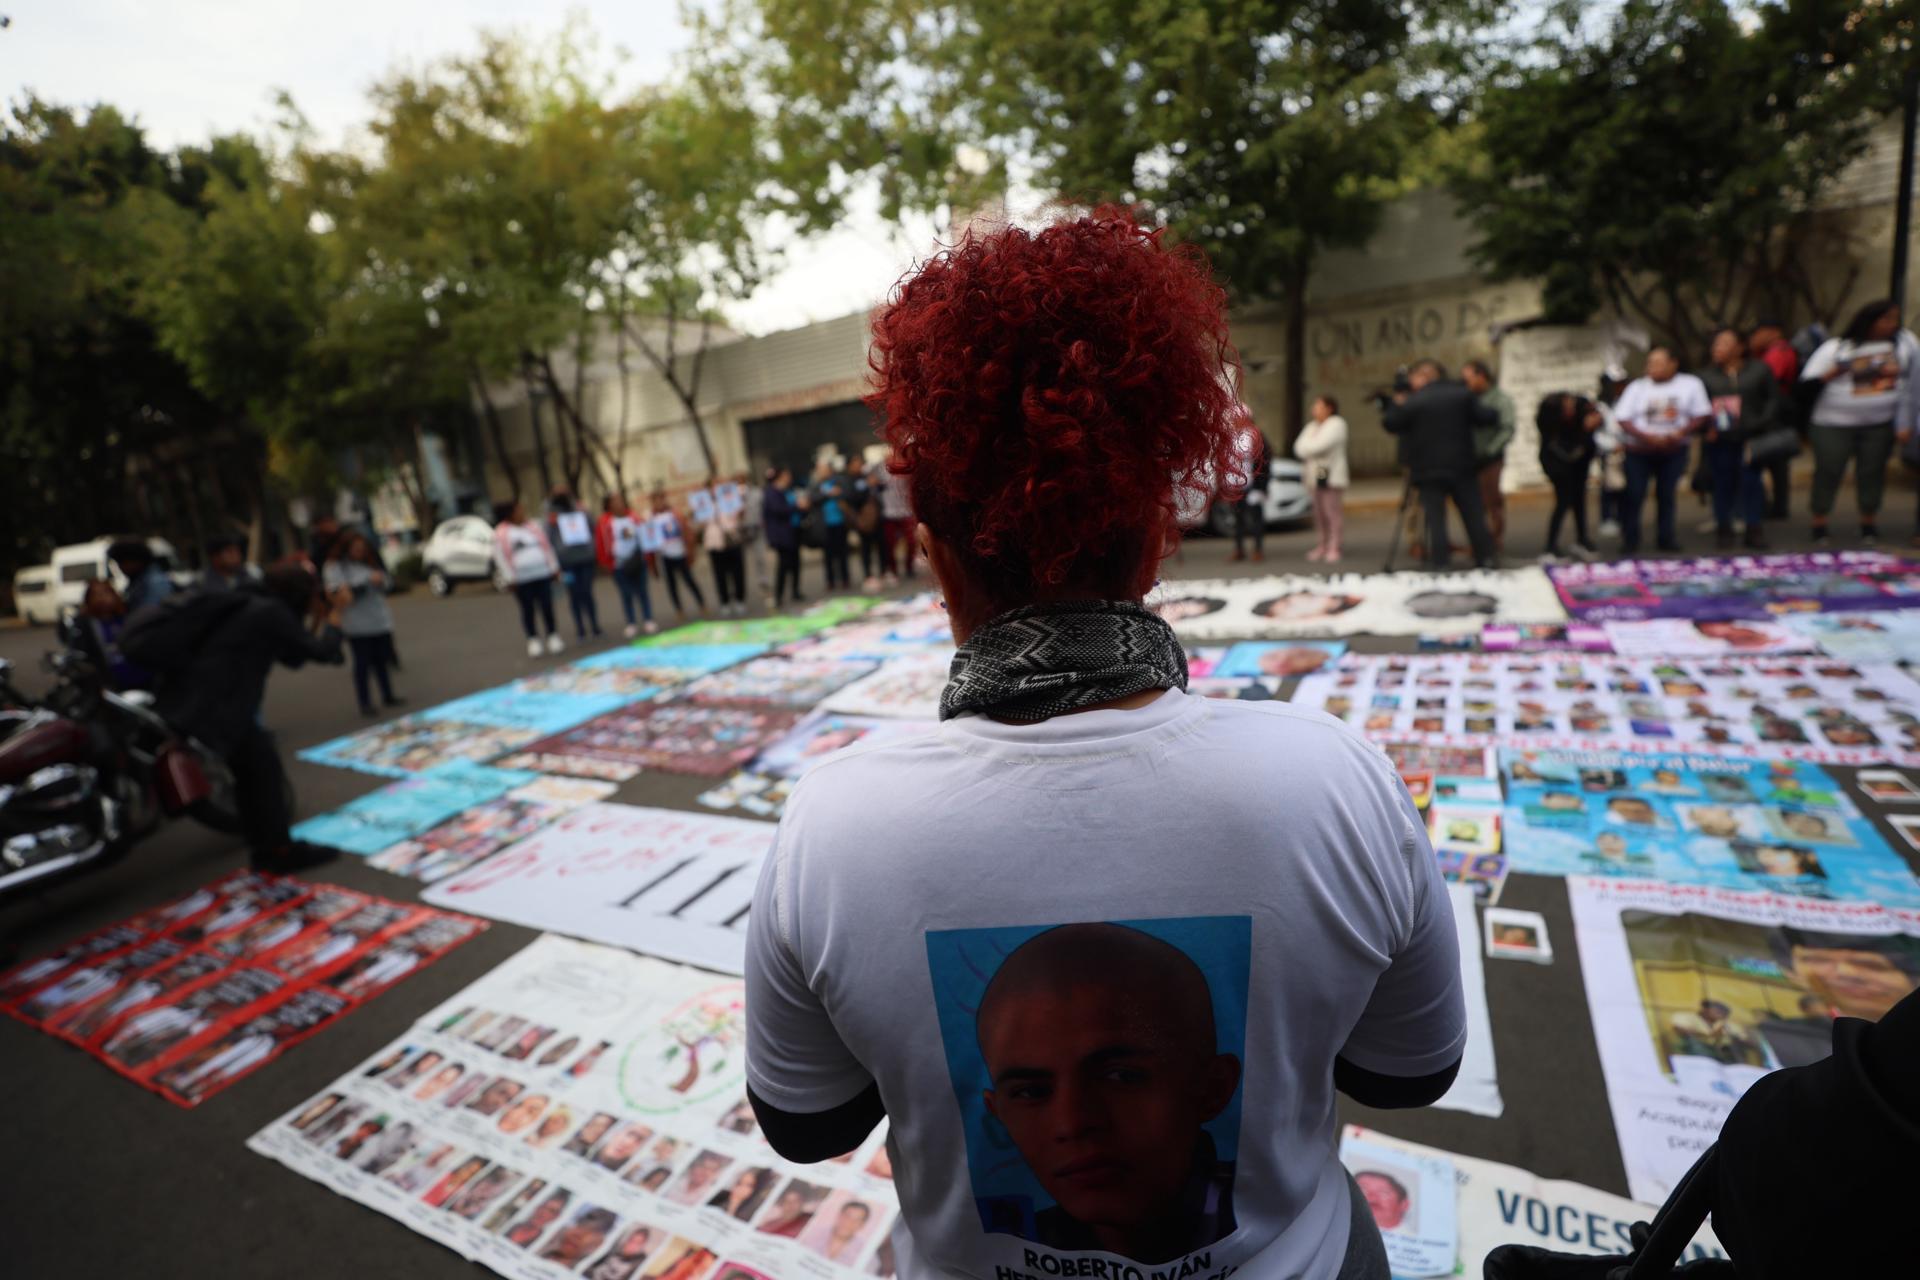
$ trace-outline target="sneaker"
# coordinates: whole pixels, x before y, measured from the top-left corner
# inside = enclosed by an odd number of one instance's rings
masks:
[[[628,639],[634,639],[638,633],[637,625],[629,623],[624,629],[624,637]]]
[[[1578,544],[1574,550],[1573,555],[1578,559],[1584,562],[1591,562],[1597,558],[1598,552],[1594,546],[1585,544]]]
[[[558,634],[549,634],[546,644],[546,651],[550,654],[558,654],[564,651],[566,647],[563,640]]]
[[[1825,525],[1811,527],[1809,534],[1810,541],[1816,545],[1825,545],[1829,539],[1829,531]]]
[[[1256,548],[1252,555],[1253,562],[1264,562],[1264,550]],[[1338,555],[1334,554],[1328,558],[1334,560],[1340,559]]]
[[[1878,533],[1876,525],[1863,523],[1861,527],[1860,537],[1861,545],[1871,547],[1878,545]]]
[[[1561,553],[1553,550],[1549,550],[1542,553],[1538,558],[1538,563],[1545,565],[1557,565],[1566,557]]]
[[[1239,562],[1245,560],[1245,553],[1241,550],[1235,550],[1229,557],[1230,562]]]
[[[394,695],[385,699],[385,706],[388,708],[397,708],[407,705],[408,699],[401,695]]]
[[[362,717],[371,719],[377,717],[379,713],[375,706],[369,703],[364,703],[359,705],[359,713]]]
[[[1760,526],[1754,525],[1748,527],[1744,535],[1743,544],[1747,550],[1756,551],[1768,551],[1769,545]]]
[[[1597,531],[1600,536],[1608,538],[1615,538],[1621,536],[1621,526],[1617,521],[1609,520],[1603,520],[1599,525]]]
[[[539,639],[535,638],[530,638],[527,643],[527,652],[529,657],[538,657],[543,653],[543,648]]]
[[[660,628],[658,624],[652,620],[648,620],[643,627],[644,634],[650,635],[657,634]]]

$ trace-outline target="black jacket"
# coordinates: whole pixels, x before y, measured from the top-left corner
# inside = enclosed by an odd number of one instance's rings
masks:
[[[1747,360],[1736,377],[1730,376],[1720,367],[1715,365],[1700,369],[1697,374],[1711,398],[1738,394],[1740,401],[1739,421],[1728,435],[1714,438],[1718,440],[1744,441],[1783,425],[1791,425],[1788,414],[1790,406],[1767,365],[1763,361]]]
[[[1415,483],[1448,481],[1475,474],[1479,466],[1474,437],[1474,427],[1498,423],[1498,414],[1459,382],[1434,382],[1412,393],[1404,403],[1387,408],[1382,420],[1386,431],[1402,438],[1401,459]]]
[[[227,752],[243,741],[256,722],[269,673],[276,662],[296,668],[310,661],[341,663],[341,633],[330,625],[316,636],[282,601],[257,595],[213,630],[186,669],[168,678],[157,696],[155,709],[174,726],[198,738],[216,750]]]
[[[1584,475],[1597,451],[1595,433],[1584,428],[1586,417],[1593,409],[1593,403],[1584,396],[1573,395],[1570,410],[1562,411],[1568,394],[1557,392],[1543,398],[1536,416],[1539,439],[1539,460],[1544,471],[1550,476]]]

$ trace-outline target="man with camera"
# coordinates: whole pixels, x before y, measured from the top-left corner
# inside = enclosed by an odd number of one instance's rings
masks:
[[[1444,368],[1430,357],[1415,364],[1408,373],[1405,390],[1396,388],[1390,405],[1383,405],[1383,425],[1388,432],[1400,438],[1402,463],[1407,467],[1411,484],[1419,491],[1428,524],[1427,550],[1429,565],[1434,570],[1446,569],[1450,555],[1446,511],[1449,497],[1462,516],[1476,567],[1495,568],[1496,555],[1481,498],[1476,430],[1498,425],[1500,415],[1461,383],[1447,380]]]

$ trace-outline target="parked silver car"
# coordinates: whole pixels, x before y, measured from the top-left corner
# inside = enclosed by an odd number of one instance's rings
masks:
[[[1275,457],[1269,461],[1267,485],[1261,497],[1264,520],[1267,527],[1295,522],[1307,517],[1311,504],[1311,496],[1306,484],[1302,464],[1295,460]],[[1216,501],[1209,512],[1208,525],[1217,536],[1232,537],[1235,526],[1235,504]]]
[[[487,520],[477,515],[461,515],[450,518],[437,526],[422,549],[422,567],[429,587],[437,596],[449,595],[460,582],[493,581],[495,576],[493,562],[493,528]]]

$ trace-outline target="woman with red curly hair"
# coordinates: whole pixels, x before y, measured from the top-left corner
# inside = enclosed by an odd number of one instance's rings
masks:
[[[884,1117],[902,1212],[891,1242],[902,1278],[1191,1273],[1385,1278],[1387,1259],[1366,1206],[1335,1158],[1336,1088],[1371,1106],[1426,1105],[1449,1087],[1466,1039],[1453,918],[1419,814],[1385,756],[1338,720],[1288,705],[1190,697],[1184,654],[1169,626],[1142,603],[1179,534],[1177,513],[1209,501],[1216,477],[1245,474],[1222,295],[1200,256],[1112,211],[1046,226],[968,236],[905,279],[874,320],[874,396],[959,644],[936,733],[839,755],[812,768],[790,797],[748,919],[747,1052],[749,1096],[769,1142],[794,1161],[826,1160],[858,1149]]]

